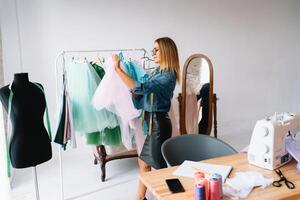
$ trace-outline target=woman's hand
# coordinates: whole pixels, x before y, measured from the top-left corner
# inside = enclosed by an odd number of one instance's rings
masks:
[[[113,54],[112,57],[112,59],[114,63],[115,71],[117,71],[117,72],[121,69],[120,66],[120,60],[117,54]]]
[[[112,57],[112,61],[114,62],[114,66],[115,70],[121,79],[125,84],[128,88],[133,89],[134,87],[135,82],[134,81],[128,74],[123,71],[121,67],[120,60],[117,54],[113,54]]]

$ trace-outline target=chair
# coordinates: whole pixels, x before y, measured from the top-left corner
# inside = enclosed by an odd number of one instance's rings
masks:
[[[222,141],[216,138],[207,135],[199,134],[186,134],[188,135],[183,135],[171,138],[170,138],[163,143],[161,148],[162,154],[169,167],[170,166],[174,166],[182,164],[182,162],[186,160],[197,161],[218,157],[226,155],[234,154],[238,152],[229,145]]]

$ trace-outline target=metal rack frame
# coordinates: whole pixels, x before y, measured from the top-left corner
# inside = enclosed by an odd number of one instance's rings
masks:
[[[63,67],[63,73],[65,73],[64,69],[65,67],[65,58],[66,54],[77,53],[102,53],[100,52],[106,53],[135,51],[141,51],[144,53],[143,58],[147,58],[150,60],[148,56],[149,55],[147,51],[143,48],[136,48],[132,49],[118,49],[96,50],[73,50],[63,51],[56,57],[55,66],[56,87],[57,103],[59,100],[59,77],[63,74],[60,74],[59,69],[58,62],[61,56],[63,60],[63,64],[60,66]],[[94,164],[98,164],[98,160],[100,163],[100,165],[102,173],[101,177],[102,183],[105,179],[105,164],[110,161],[113,160],[127,158],[137,157],[138,155],[136,150],[127,151],[111,155],[107,155],[104,145],[99,145],[101,146],[97,146],[97,151],[99,155],[99,157],[97,157],[94,153],[95,161],[94,159]],[[62,151],[61,147],[57,147],[59,148],[59,160],[60,182],[60,186],[61,200],[64,200],[64,187],[63,182],[64,184],[63,173],[63,169],[62,165],[63,161],[62,155]],[[74,199],[78,197],[76,197],[71,198]]]

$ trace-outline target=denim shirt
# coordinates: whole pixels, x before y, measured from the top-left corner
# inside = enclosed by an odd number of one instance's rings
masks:
[[[156,69],[148,78],[144,83],[136,81],[135,82],[132,92],[133,93],[132,98],[134,105],[137,109],[142,109],[148,112],[169,112],[172,98],[176,83],[176,78],[175,73],[167,70],[162,70]],[[151,109],[151,103],[150,98],[152,92],[154,95],[153,102],[153,106]]]

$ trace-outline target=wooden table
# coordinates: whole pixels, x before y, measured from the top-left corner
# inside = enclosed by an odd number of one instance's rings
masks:
[[[178,167],[171,167],[169,168],[162,169],[140,174],[139,178],[154,195],[160,200],[194,200],[194,179],[182,177],[171,175],[176,169]],[[271,185],[263,189],[261,188],[256,188],[252,190],[247,199],[263,200],[272,199],[292,199],[290,200],[300,199],[300,172],[296,171],[296,161],[292,160],[291,162],[287,164],[280,168],[282,172],[287,179],[295,184],[295,189],[291,190],[284,185],[280,187],[275,187]],[[234,177],[235,172],[250,171],[256,171],[261,173],[267,178],[274,178],[274,180],[279,179],[278,175],[273,171],[260,168],[249,164],[247,160],[247,154],[243,153],[239,153],[233,155],[216,158],[202,161],[208,163],[229,165],[233,166],[233,171],[231,172],[229,177]],[[178,178],[181,182],[186,191],[184,193],[180,193],[172,194],[169,190],[164,180],[171,178]]]

